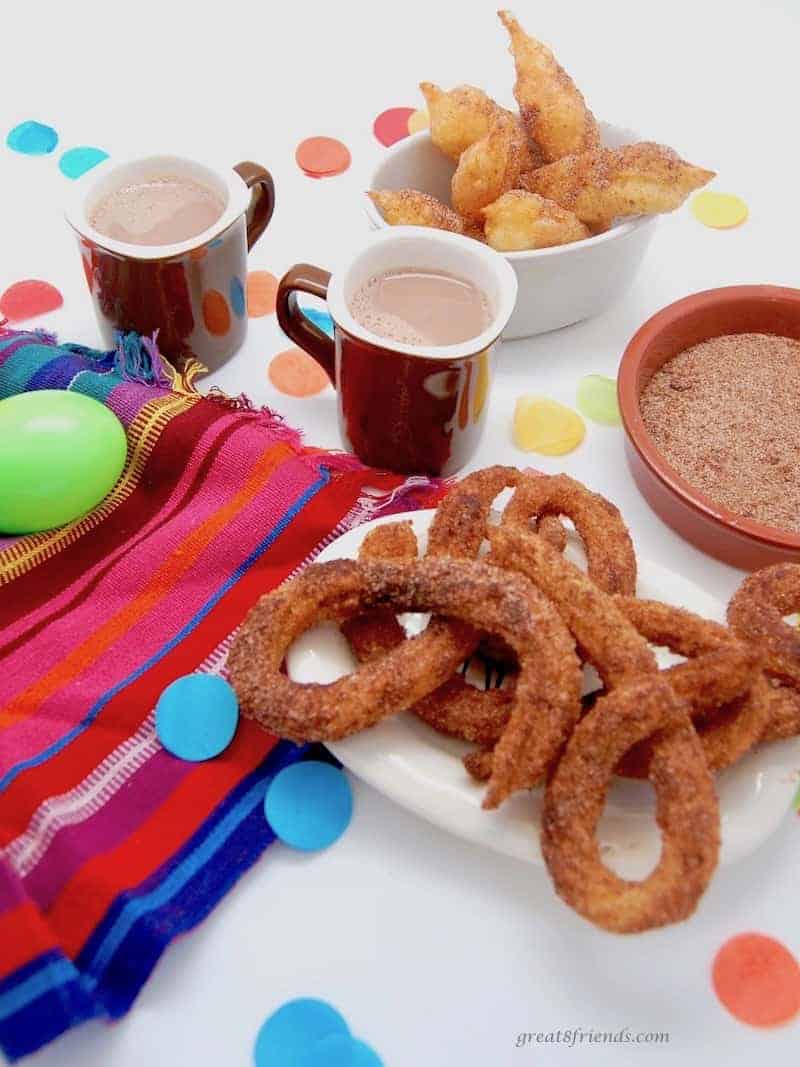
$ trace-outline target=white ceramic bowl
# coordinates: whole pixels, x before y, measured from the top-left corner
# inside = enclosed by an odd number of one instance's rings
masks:
[[[655,217],[637,217],[619,223],[603,234],[568,245],[534,251],[504,253],[517,274],[519,289],[517,305],[504,334],[505,339],[517,339],[550,331],[599,314],[629,288],[652,235],[655,223]],[[434,146],[426,130],[398,142],[389,150],[371,175],[369,189],[390,189],[413,188],[431,194],[449,204],[451,180],[455,163]],[[617,147],[640,139],[633,131],[601,123],[602,140],[609,147]],[[387,223],[369,198],[365,197],[367,214],[374,228],[386,227]]]

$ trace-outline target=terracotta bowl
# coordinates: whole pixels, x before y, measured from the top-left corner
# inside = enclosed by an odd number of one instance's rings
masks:
[[[784,532],[733,514],[715,503],[684,480],[658,450],[646,431],[638,403],[643,390],[654,373],[668,360],[686,348],[710,338],[726,334],[749,332],[774,334],[800,339],[800,290],[763,285],[728,287],[694,294],[664,308],[645,323],[629,342],[621,361],[618,382],[618,395],[626,439],[627,458],[636,484],[656,513],[682,536],[707,553],[733,566],[752,570],[781,561],[800,561],[800,534]]]

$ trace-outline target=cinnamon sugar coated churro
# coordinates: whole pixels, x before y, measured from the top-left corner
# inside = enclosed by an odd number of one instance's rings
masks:
[[[681,920],[693,912],[715,868],[721,838],[713,775],[764,741],[800,734],[800,638],[782,617],[800,606],[800,565],[779,565],[749,577],[730,604],[730,628],[670,605],[636,598],[636,557],[624,520],[612,503],[565,475],[537,475],[498,465],[469,475],[450,491],[434,514],[423,559],[409,522],[377,526],[364,540],[358,560],[315,564],[256,604],[237,635],[228,661],[242,711],[275,733],[298,741],[336,739],[373,726],[388,715],[412,711],[433,729],[479,746],[464,758],[465,773],[487,784],[483,804],[488,813],[521,789],[544,788],[541,848],[558,895],[585,918],[610,931],[630,933]],[[653,872],[641,881],[624,880],[605,866],[596,839],[597,825],[613,774],[647,777],[655,789],[663,853]],[[287,648],[305,629],[323,619],[339,622],[361,665],[352,674],[327,685],[295,683],[280,671]],[[498,655],[508,680],[504,688],[476,687],[459,669],[480,647]],[[408,638],[396,615],[409,610],[434,612],[425,630]],[[568,522],[584,544],[586,571],[564,557]],[[582,662],[594,665],[605,688],[581,700]],[[686,660],[660,670],[652,647],[666,645]],[[506,490],[512,493],[503,511],[495,513],[496,499]]]

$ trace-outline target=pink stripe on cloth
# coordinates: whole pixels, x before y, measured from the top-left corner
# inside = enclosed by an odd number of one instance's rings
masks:
[[[4,773],[60,738],[74,726],[74,721],[65,719],[64,708],[70,708],[80,718],[109,690],[127,677],[144,661],[156,654],[206,603],[211,596],[270,530],[267,524],[286,511],[297,496],[298,479],[310,481],[309,459],[298,457],[282,464],[277,474],[192,564],[179,583],[118,642],[100,655],[80,674],[43,702],[37,713],[6,728],[0,735],[0,773]],[[95,628],[92,619],[93,605],[89,604],[47,630],[46,635],[61,648],[72,648],[79,636]],[[123,581],[118,586],[112,581],[113,589],[98,590],[96,598],[113,597],[115,604],[122,606],[130,595]],[[27,647],[23,654],[29,667],[32,653]],[[237,545],[237,557],[231,558],[231,544]]]
[[[63,658],[65,649],[71,649],[79,639],[95,631],[127,605],[144,583],[142,576],[150,576],[171,555],[192,532],[212,515],[246,480],[264,449],[264,433],[250,422],[243,422],[224,443],[197,490],[181,509],[166,522],[153,524],[151,535],[118,556],[118,563],[102,577],[89,598],[31,638],[29,642],[6,657],[4,663],[7,669],[0,673],[0,707]],[[240,547],[243,559],[261,538],[258,527],[246,531]],[[304,467],[299,467],[301,474],[294,487],[299,494],[313,479]],[[275,498],[281,515],[291,502],[287,495]],[[252,460],[245,467],[245,457]]]
[[[116,551],[105,556],[94,566],[80,575],[77,580],[29,614],[22,614],[3,630],[3,642],[10,642],[36,624],[57,613],[94,580],[99,573],[108,571],[111,565],[129,554],[131,550],[131,541],[121,545]],[[163,506],[130,540],[137,541],[143,540],[164,523],[164,515],[172,511],[183,499],[191,486],[192,481],[219,437],[230,430],[230,424],[215,422],[206,431],[199,441],[188,463]]]
[[[6,912],[27,901],[27,895],[22,883],[12,868],[0,853],[0,916]]]
[[[66,827],[56,835],[44,858],[23,881],[27,891],[43,910],[47,909],[66,882],[93,856],[107,852],[133,833],[171,794],[174,790],[195,768],[193,764],[175,758],[161,749],[136,773],[134,781],[118,792],[95,814],[84,822]]]
[[[112,389],[105,401],[106,405],[113,411],[124,425],[128,426],[146,403],[171,394],[169,388],[124,381]]]

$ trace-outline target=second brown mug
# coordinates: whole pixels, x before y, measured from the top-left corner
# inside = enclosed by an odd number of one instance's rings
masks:
[[[294,265],[279,282],[276,313],[283,332],[322,366],[338,393],[339,425],[345,444],[367,465],[408,474],[451,475],[466,465],[475,452],[486,423],[496,344],[513,311],[517,293],[516,275],[506,260],[487,246],[457,235],[415,227],[398,227],[371,236],[342,271],[333,274],[309,264]],[[356,290],[376,274],[408,267],[449,273],[468,279],[486,296],[490,311],[490,324],[479,336],[456,345],[415,346],[379,337],[362,326],[350,313],[349,302]],[[334,324],[334,338],[329,337],[298,307],[298,291],[325,300]]]

